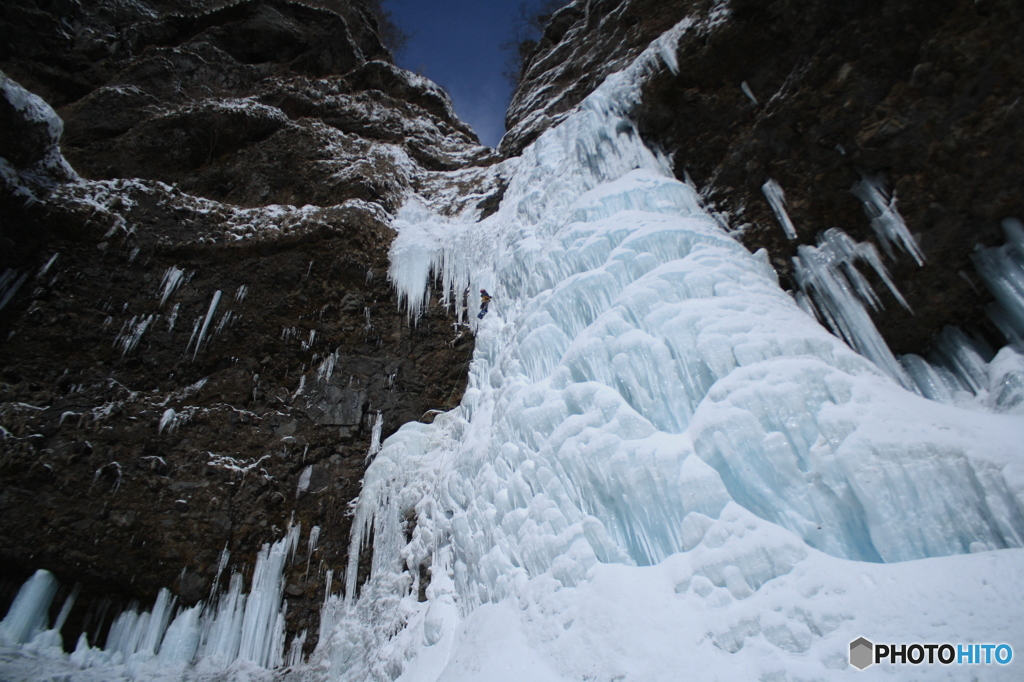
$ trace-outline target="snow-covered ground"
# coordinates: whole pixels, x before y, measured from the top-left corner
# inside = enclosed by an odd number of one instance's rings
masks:
[[[969,368],[975,393],[932,401],[902,386],[899,366],[882,369],[823,328],[809,311],[781,289],[764,253],[751,254],[702,208],[695,189],[673,178],[666,161],[644,147],[628,116],[644,77],[672,59],[674,41],[707,28],[685,21],[653,44],[630,68],[610,78],[561,124],[547,132],[504,169],[512,178],[499,211],[481,222],[470,214],[447,218],[412,197],[398,216],[390,277],[415,317],[436,272],[450,302],[485,287],[495,298],[479,323],[473,294],[468,317],[476,327],[476,349],[463,404],[430,424],[410,423],[385,441],[365,476],[343,590],[324,605],[319,646],[310,659],[278,674],[288,679],[515,680],[614,680],[1021,679],[1020,663],[880,663],[858,672],[849,662],[850,643],[860,637],[884,645],[1007,644],[1018,657],[1024,649],[1024,513],[1024,419],[1018,414],[1024,390],[1021,357],[1012,347]],[[100,668],[62,668],[68,680],[92,680],[102,670],[154,680],[159,674],[204,679],[210,669],[210,625],[226,607],[172,622],[174,650],[157,673],[161,648],[135,649],[136,668],[82,650],[76,662]],[[239,631],[238,647],[218,659],[226,666],[237,656],[266,665],[285,660],[283,640],[269,635],[278,614],[265,608],[259,656],[253,629]],[[45,640],[0,654],[0,671],[30,669]],[[370,576],[355,574],[362,541],[375,547]],[[253,670],[236,662],[221,678],[242,679]],[[940,371],[915,364],[915,379]]]

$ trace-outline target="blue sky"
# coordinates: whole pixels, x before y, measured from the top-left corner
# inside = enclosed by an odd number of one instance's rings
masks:
[[[515,22],[522,0],[386,0],[384,5],[392,14],[392,20],[411,36],[406,49],[395,57],[398,65],[426,76],[446,89],[453,99],[457,114],[475,130],[485,145],[495,147],[504,131],[504,116],[513,88],[502,76],[509,53],[499,47],[513,38],[516,26]],[[539,0],[533,0],[526,3],[530,7],[541,5]]]

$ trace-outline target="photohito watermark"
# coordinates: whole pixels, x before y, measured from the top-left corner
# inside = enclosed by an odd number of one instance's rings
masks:
[[[906,644],[875,644],[861,636],[850,643],[849,662],[861,671],[873,664],[880,663],[921,665],[926,664],[957,665],[1007,665],[1013,660],[1013,648],[1007,644],[922,644],[918,643]]]

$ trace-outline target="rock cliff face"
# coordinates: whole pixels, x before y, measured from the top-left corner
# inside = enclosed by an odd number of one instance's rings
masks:
[[[1024,214],[1024,168],[1016,161],[1024,134],[1024,109],[1019,99],[1024,83],[1024,8],[1010,0],[916,2],[912,0],[869,0],[835,3],[812,0],[732,0],[728,2],[620,0],[579,0],[556,12],[528,63],[508,114],[509,133],[501,148],[512,154],[571,109],[603,79],[675,23],[689,17],[697,28],[680,41],[675,72],[667,67],[648,81],[635,114],[643,138],[672,157],[678,177],[691,177],[708,203],[744,229],[740,239],[751,249],[766,247],[785,284],[793,288],[791,259],[800,243],[812,243],[821,231],[837,225],[861,241],[870,237],[869,220],[850,188],[866,174],[883,176],[895,194],[900,210],[925,255],[924,267],[899,252],[889,265],[914,314],[909,314],[888,296],[885,311],[874,319],[895,353],[922,352],[945,324],[955,324],[1000,339],[983,312],[989,299],[976,279],[969,256],[975,245],[1001,244],[1000,220]],[[772,178],[784,189],[798,238],[787,241],[760,188]]]
[[[411,327],[388,285],[389,221],[409,189],[431,198],[438,170],[488,165],[493,155],[453,113],[447,94],[428,81],[394,66],[378,37],[374,17],[359,2],[303,3],[263,0],[218,7],[187,2],[6,3],[0,13],[4,97],[0,101],[3,208],[0,297],[0,437],[0,577],[12,584],[36,568],[48,568],[67,584],[84,583],[85,595],[150,600],[161,586],[170,586],[188,603],[209,595],[224,547],[236,569],[249,568],[260,545],[278,539],[289,522],[321,527],[319,546],[289,574],[289,630],[316,630],[317,606],[323,598],[323,567],[341,567],[347,551],[349,504],[356,496],[378,418],[385,437],[403,423],[458,403],[472,338],[436,305]],[[74,642],[74,627],[99,628],[99,612],[84,598],[65,639]]]

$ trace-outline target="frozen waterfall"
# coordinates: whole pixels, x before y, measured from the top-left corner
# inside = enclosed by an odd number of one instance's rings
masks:
[[[1024,540],[1024,472],[1020,449],[1024,420],[969,404],[935,402],[919,385],[952,373],[916,357],[898,364],[865,315],[842,317],[846,338],[877,350],[860,355],[827,331],[780,287],[764,253],[750,254],[703,210],[694,188],[674,179],[664,159],[645,148],[627,114],[640,82],[666,50],[659,42],[625,71],[611,77],[564,122],[509,163],[512,179],[499,211],[485,220],[446,217],[413,198],[399,214],[390,277],[415,319],[435,278],[453,306],[469,291],[486,288],[495,298],[477,329],[477,345],[463,404],[429,424],[407,424],[385,442],[366,475],[357,511],[344,595],[331,598],[323,611],[335,634],[315,654],[334,679],[585,679],[675,679],[683,661],[703,679],[732,679],[739,668],[767,680],[782,669],[818,680],[847,665],[848,644],[859,635],[944,641],[1021,639],[1024,630],[1003,604],[1022,605],[1019,568]],[[890,282],[878,254],[834,235],[824,258],[863,258]],[[1001,586],[966,630],[955,615],[990,579]],[[912,605],[932,588],[944,590],[943,616],[921,620]],[[830,302],[827,289],[859,283],[848,265],[849,281],[815,284],[818,307]],[[356,575],[360,547],[370,541],[374,551],[370,576]],[[872,184],[881,216],[896,224],[895,206]],[[884,233],[917,256],[905,227]],[[698,28],[683,22],[659,41],[665,43]],[[952,340],[953,355],[969,353],[970,342]],[[972,395],[999,382],[987,375]]]
[[[694,679],[831,679],[848,664],[849,642],[860,636],[884,642],[1003,642],[1023,646],[1024,422],[1024,358],[1011,346],[994,357],[956,329],[945,334],[937,358],[894,358],[849,293],[871,300],[851,264],[859,258],[884,274],[879,254],[832,233],[807,257],[815,304],[863,354],[854,351],[780,287],[765,252],[751,254],[703,209],[696,189],[675,179],[667,161],[644,146],[629,116],[644,79],[674,53],[675,40],[704,28],[687,20],[675,27],[502,169],[511,180],[498,212],[480,221],[474,213],[448,218],[427,201],[412,196],[398,215],[390,276],[411,318],[419,316],[437,280],[449,306],[482,287],[493,295],[489,314],[477,322],[475,296],[467,297],[477,342],[463,403],[430,424],[408,423],[382,443],[366,473],[341,591],[323,605],[318,648],[305,665],[294,646],[286,680],[677,680],[684,671]],[[268,668],[285,662],[278,573],[297,536],[255,571],[267,587],[246,602],[238,579],[213,607],[174,613],[166,599],[115,640],[123,660],[197,662],[244,659]],[[993,314],[1013,340],[1022,338],[1024,231],[1009,223],[1010,246],[976,256],[1004,308]],[[919,256],[890,198],[865,180],[863,194],[878,210],[871,216],[895,245]],[[4,630],[26,641],[46,631],[44,613],[25,606]],[[949,679],[965,672],[939,665],[913,668],[913,679]],[[846,268],[843,279],[825,279],[810,256]],[[1019,679],[1012,666],[992,666],[979,673],[986,679]],[[358,574],[360,550],[369,543],[374,551],[369,575]],[[883,664],[875,674],[907,674]]]

